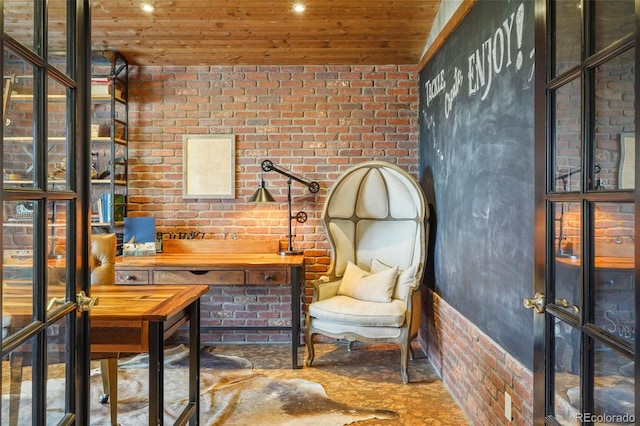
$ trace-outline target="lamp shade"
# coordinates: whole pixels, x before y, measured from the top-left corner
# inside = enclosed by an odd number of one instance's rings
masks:
[[[259,187],[250,199],[249,201],[258,203],[271,202],[275,202],[275,199],[265,187],[263,178],[261,182]]]

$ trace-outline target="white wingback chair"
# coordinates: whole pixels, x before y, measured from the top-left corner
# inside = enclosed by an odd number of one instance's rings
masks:
[[[350,350],[353,341],[398,343],[401,350],[401,371],[403,383],[408,383],[407,369],[411,340],[417,335],[420,325],[421,308],[420,287],[425,264],[428,213],[423,191],[414,178],[397,166],[383,161],[368,161],[350,168],[337,180],[328,195],[322,213],[322,219],[331,249],[331,261],[327,274],[313,283],[314,289],[312,301],[307,310],[305,339],[308,350],[307,367],[314,361],[314,337],[319,334],[348,341]]]

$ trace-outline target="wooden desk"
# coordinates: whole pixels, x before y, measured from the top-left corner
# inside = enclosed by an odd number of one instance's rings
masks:
[[[304,255],[283,256],[276,254],[276,249],[270,246],[271,253],[247,253],[240,250],[256,250],[265,248],[239,241],[225,241],[218,243],[214,240],[188,240],[179,242],[180,248],[193,251],[189,253],[171,252],[160,253],[154,256],[120,258],[116,262],[116,284],[125,285],[150,284],[202,284],[210,286],[221,285],[289,285],[291,289],[291,327],[266,326],[262,327],[207,327],[213,329],[284,329],[291,330],[291,342],[292,368],[298,368],[298,357],[297,353],[300,340],[300,318],[301,288],[304,277]],[[170,244],[165,244],[165,252]],[[232,253],[224,251],[236,251]]]
[[[105,353],[124,352],[149,352],[149,425],[163,425],[164,391],[164,341],[182,325],[189,321],[190,333],[189,400],[182,414],[176,423],[185,422],[191,418],[195,424],[199,419],[199,353],[200,297],[208,290],[208,286],[196,285],[180,286],[142,286],[136,287],[114,286],[95,286],[91,288],[91,296],[98,296],[98,302],[90,312],[91,324],[91,352]],[[30,322],[32,317],[31,298],[23,286],[8,286],[3,289],[4,309],[17,324]]]

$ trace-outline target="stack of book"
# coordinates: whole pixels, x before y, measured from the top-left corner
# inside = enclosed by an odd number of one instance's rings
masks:
[[[107,223],[111,223],[122,222],[124,219],[125,203],[125,198],[123,194],[118,194],[104,193],[97,200],[92,213],[92,222]]]

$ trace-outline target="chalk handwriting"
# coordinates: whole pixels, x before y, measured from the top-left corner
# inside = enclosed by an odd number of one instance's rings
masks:
[[[445,94],[445,117],[448,118],[453,105],[453,102],[458,95],[464,79],[462,71],[456,67],[454,71],[454,82],[453,86],[451,90]]]
[[[444,72],[442,69],[435,78],[431,80],[427,80],[425,83],[425,87],[427,100],[427,106],[429,106],[430,102],[440,93],[446,89],[446,82]]]
[[[523,62],[521,49],[524,14],[524,5],[520,4],[517,11],[511,14],[508,18],[503,21],[502,25],[495,30],[493,36],[484,41],[480,47],[468,57],[468,64],[469,96],[473,96],[479,91],[484,88],[481,98],[483,101],[490,91],[493,76],[498,76],[505,69],[512,65],[512,32],[514,20],[516,24],[517,53],[516,58],[516,71],[520,70]]]
[[[505,73],[508,68],[518,72],[524,67],[523,42],[524,20],[524,3],[520,3],[515,12],[513,12],[467,57],[467,80],[468,88],[467,93],[469,97],[480,95],[481,101],[486,99],[496,78]],[[447,69],[442,69],[431,79],[425,81],[424,86],[427,108],[438,97],[444,95],[444,107],[445,117],[449,118],[454,108],[455,100],[463,90],[464,72],[455,66],[452,74]],[[533,78],[533,66],[528,76],[529,81]],[[528,54],[528,59],[533,59],[534,49]]]
[[[624,321],[617,317],[615,313],[610,310],[606,310],[604,314],[604,318],[610,324],[604,329],[608,332],[615,335],[616,333],[619,337],[627,339],[631,339],[635,338],[635,321]]]

